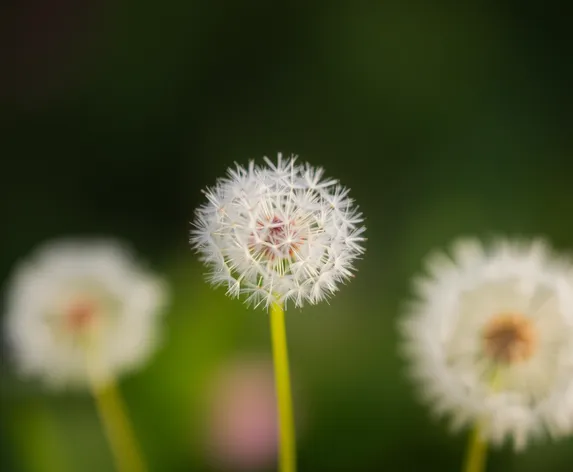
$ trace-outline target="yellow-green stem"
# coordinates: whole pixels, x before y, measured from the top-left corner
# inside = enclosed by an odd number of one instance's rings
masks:
[[[122,399],[118,390],[113,382],[109,382],[102,386],[94,385],[92,390],[108,441],[112,450],[115,462],[116,468],[118,472],[145,472],[146,468],[133,433]]]
[[[477,421],[469,437],[464,472],[484,472],[485,470],[487,451],[488,443],[482,438],[481,422]],[[491,373],[490,383],[490,387],[493,392],[497,392],[501,388],[503,371],[500,366],[495,366]]]
[[[296,472],[296,449],[295,432],[291,391],[289,367],[287,344],[283,306],[279,303],[273,303],[270,310],[272,340],[278,413],[279,417],[279,472]]]
[[[485,472],[485,467],[487,451],[487,443],[481,436],[479,425],[476,425],[470,435],[469,439],[464,472]]]

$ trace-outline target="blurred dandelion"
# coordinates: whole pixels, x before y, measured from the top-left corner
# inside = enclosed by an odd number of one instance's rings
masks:
[[[131,471],[144,469],[119,395],[114,385],[115,378],[142,365],[152,353],[157,342],[159,314],[166,300],[166,287],[158,278],[142,269],[125,247],[112,240],[61,240],[44,245],[16,269],[7,291],[6,331],[16,364],[23,376],[38,378],[52,389],[75,388],[89,388],[95,398],[120,470]]]
[[[354,263],[363,253],[364,232],[363,217],[346,190],[333,179],[323,179],[323,170],[306,164],[297,164],[295,156],[284,160],[279,152],[276,164],[265,157],[266,166],[256,166],[252,160],[247,168],[238,165],[205,192],[208,201],[197,210],[190,241],[210,270],[208,280],[216,286],[225,286],[230,297],[244,297],[248,304],[265,307],[270,310],[280,431],[280,467],[282,471],[294,471],[296,467],[294,430],[286,338],[284,323],[284,310],[289,302],[301,308],[305,303],[314,304],[334,294],[342,283],[353,277]]]
[[[475,240],[461,240],[453,245],[451,258],[440,252],[430,257],[427,265],[428,275],[416,280],[416,297],[401,324],[405,351],[414,378],[419,385],[425,399],[438,414],[451,416],[453,429],[474,425],[465,470],[475,472],[484,470],[487,443],[498,445],[510,439],[516,450],[522,450],[530,440],[545,431],[555,437],[573,433],[573,269],[568,261],[555,255],[544,242],[537,240],[531,242],[499,240],[488,249]]]

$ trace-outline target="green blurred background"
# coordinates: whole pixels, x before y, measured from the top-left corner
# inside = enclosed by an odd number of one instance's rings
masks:
[[[213,183],[234,162],[293,152],[350,186],[367,219],[367,254],[359,263],[357,277],[328,304],[288,311],[287,321],[299,422],[300,471],[459,470],[466,437],[449,435],[445,422],[435,421],[417,401],[397,353],[395,322],[409,293],[409,281],[427,252],[461,235],[545,235],[560,249],[573,250],[573,103],[570,17],[559,10],[559,4],[510,2],[499,5],[477,0],[454,6],[438,2],[255,2],[58,0],[12,1],[0,5],[0,126],[2,243],[0,277],[4,283],[14,265],[41,241],[64,235],[113,235],[129,241],[148,262],[172,283],[172,305],[165,318],[164,345],[146,368],[122,380],[120,385],[152,471],[220,471],[240,468],[231,456],[226,466],[213,459],[208,443],[213,379],[239,358],[270,359],[268,320],[264,312],[251,310],[204,284],[201,265],[186,243],[194,208],[202,202],[201,188]],[[48,394],[37,384],[16,379],[4,351],[1,369],[1,471],[66,472],[112,471],[112,462],[90,396],[82,393]],[[507,447],[492,454],[489,471],[572,471],[573,440],[557,442],[541,441],[517,456]],[[274,465],[263,459],[253,470],[274,470]]]

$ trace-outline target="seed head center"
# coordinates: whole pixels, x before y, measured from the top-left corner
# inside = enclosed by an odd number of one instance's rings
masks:
[[[67,308],[65,315],[66,323],[67,327],[72,331],[78,332],[79,331],[83,331],[90,328],[94,324],[98,309],[97,303],[93,300],[84,297],[80,297],[72,301]]]
[[[286,221],[277,216],[264,220],[258,220],[256,226],[256,234],[251,237],[251,249],[264,256],[267,260],[282,259],[287,259],[294,256],[305,238],[301,236],[300,231],[295,222],[291,221]]]
[[[506,313],[493,316],[486,325],[482,334],[482,338],[484,350],[487,356],[497,363],[502,364],[512,364],[528,360],[535,352],[537,340],[537,334],[531,320],[522,314],[516,313]]]
[[[268,226],[267,230],[266,238],[266,242],[273,245],[278,246],[282,245],[286,241],[288,234],[288,228],[286,223],[279,218],[275,216],[272,220]]]

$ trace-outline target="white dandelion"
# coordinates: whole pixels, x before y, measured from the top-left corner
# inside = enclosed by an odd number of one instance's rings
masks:
[[[142,268],[124,246],[110,240],[61,240],[44,245],[18,267],[7,289],[7,303],[5,317],[5,327],[17,366],[23,375],[37,378],[54,387],[75,386],[87,387],[91,383],[101,384],[141,365],[152,353],[157,340],[159,316],[166,300],[166,287],[162,281]]]
[[[323,170],[306,164],[297,164],[295,156],[284,161],[279,152],[277,163],[265,158],[266,165],[256,166],[252,160],[247,168],[238,165],[206,192],[208,201],[197,210],[190,241],[210,270],[209,279],[215,286],[222,285],[227,286],[227,294],[233,297],[245,296],[246,302],[269,309],[274,362],[280,445],[278,469],[282,472],[296,472],[295,431],[284,315],[284,310],[288,301],[301,308],[306,303],[314,304],[334,294],[341,284],[353,276],[355,262],[364,252],[363,217],[346,190],[335,179],[323,179]]]
[[[545,432],[555,437],[573,434],[573,273],[569,262],[554,255],[543,241],[523,242],[499,241],[490,248],[484,248],[478,241],[462,240],[454,245],[451,258],[441,253],[432,255],[427,264],[428,274],[416,281],[417,296],[401,326],[405,342],[405,352],[410,362],[413,375],[427,401],[438,414],[450,416],[454,429],[477,424],[481,440],[497,445],[511,439],[516,449],[523,449],[530,440]]]
[[[323,170],[306,164],[297,164],[295,156],[283,161],[280,153],[276,164],[265,157],[266,166],[257,166],[251,161],[247,169],[239,165],[228,170],[228,175],[205,192],[208,201],[197,210],[190,241],[210,270],[209,279],[215,286],[224,285],[227,289],[227,294],[233,297],[245,296],[247,302],[268,307],[277,299],[285,304],[290,301],[300,307],[306,302],[314,304],[334,294],[342,283],[352,277],[356,260],[364,251],[363,218],[348,191],[335,180],[323,178]]]

